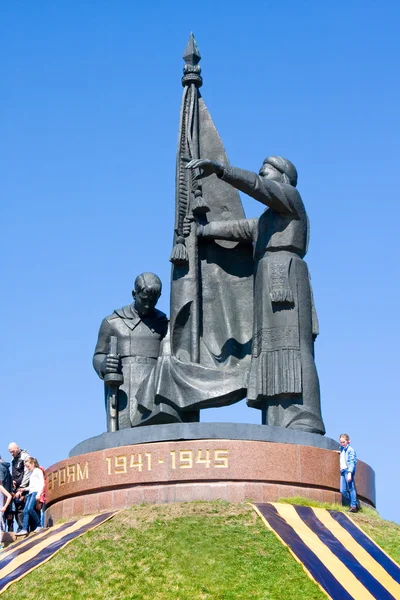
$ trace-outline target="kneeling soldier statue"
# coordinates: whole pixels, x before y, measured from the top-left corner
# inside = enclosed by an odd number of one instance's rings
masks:
[[[132,294],[134,299],[133,303],[115,311],[103,320],[100,329],[93,359],[93,365],[99,377],[105,381],[105,388],[107,419],[107,431],[114,431],[136,425],[140,419],[137,409],[136,393],[140,385],[153,368],[159,355],[161,341],[167,335],[168,323],[166,315],[155,308],[161,293],[162,285],[158,276],[152,273],[142,273],[136,278]]]

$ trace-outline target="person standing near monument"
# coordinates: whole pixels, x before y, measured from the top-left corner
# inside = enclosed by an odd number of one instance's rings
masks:
[[[26,491],[29,485],[30,473],[25,464],[25,460],[30,456],[26,450],[20,449],[18,445],[14,442],[10,442],[8,449],[13,458],[11,465],[12,469],[12,480],[15,511],[15,516],[17,524],[17,531],[21,530],[23,522],[23,517],[25,502],[24,492]]]
[[[10,504],[12,500],[12,496],[9,490],[6,489],[4,485],[0,481],[0,549],[2,548],[3,534],[6,530],[6,515]]]
[[[23,517],[23,525],[21,530],[16,534],[22,536],[26,535],[30,532],[37,532],[42,531],[40,513],[36,507],[36,503],[40,498],[45,485],[43,472],[36,458],[28,457],[24,463],[30,474],[29,486],[28,488]]]
[[[161,295],[162,287],[161,281],[158,276],[153,273],[144,272],[136,278],[132,295],[134,299],[133,303],[120,309],[115,310],[112,314],[104,319],[100,327],[98,339],[93,358],[93,366],[100,378],[104,379],[107,374],[122,371],[123,381],[117,392],[117,429],[128,428],[138,423],[141,416],[138,412],[135,396],[140,385],[154,367],[160,352],[161,341],[166,336],[168,328],[168,321],[166,315],[155,308],[157,302]],[[110,351],[111,342],[112,338],[116,338],[117,354],[113,355]]]
[[[223,181],[268,206],[259,219],[244,219],[228,221],[215,221],[197,227],[199,237],[239,241],[252,241],[254,252],[254,307],[252,355],[247,391],[247,402],[249,406],[261,409],[263,413],[262,422],[265,424],[292,428],[323,435],[325,431],[321,415],[319,382],[314,360],[314,341],[318,333],[318,324],[313,301],[308,268],[303,259],[308,249],[309,231],[308,217],[297,187],[297,170],[289,160],[278,156],[271,156],[265,159],[258,174],[204,159],[193,160],[186,167],[190,169],[200,169],[197,180],[215,174]],[[188,234],[188,223],[184,232]]]
[[[349,511],[354,513],[358,511],[358,503],[355,485],[355,477],[357,461],[356,453],[354,449],[350,444],[350,438],[348,434],[344,433],[339,436],[340,450],[340,491],[342,495],[344,505],[350,505]]]
[[[7,492],[12,493],[12,482],[11,475],[9,470],[10,466],[10,463],[4,461],[0,455],[0,486],[3,486]],[[13,502],[10,502],[4,514],[6,530],[9,531],[13,531],[13,523],[14,515],[12,507]]]

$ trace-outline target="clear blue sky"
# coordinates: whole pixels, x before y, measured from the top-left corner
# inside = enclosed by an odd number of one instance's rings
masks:
[[[175,158],[181,90],[182,56],[190,31],[194,31],[202,55],[203,95],[234,165],[257,171],[267,154],[280,154],[291,159],[299,169],[299,188],[311,219],[311,239],[308,257],[321,331],[315,347],[327,435],[336,439],[342,431],[349,432],[359,457],[376,470],[378,507],[383,517],[400,522],[398,453],[399,439],[399,274],[398,187],[396,174],[399,170],[399,2],[362,0],[327,2],[316,0],[210,2],[100,0],[2,0],[0,7],[0,157],[2,285],[2,384],[0,453],[7,458],[7,443],[14,439],[47,466],[66,457],[76,443],[104,431],[103,387],[90,364],[101,318],[129,302],[134,277],[144,269],[157,272],[165,284],[159,307],[169,314],[169,258],[173,235]],[[260,413],[241,404],[202,412],[202,420],[260,422]],[[243,198],[247,217],[259,216],[263,208],[252,199]]]

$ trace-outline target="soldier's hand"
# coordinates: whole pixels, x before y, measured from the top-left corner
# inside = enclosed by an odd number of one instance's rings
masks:
[[[224,166],[221,164],[211,160],[207,159],[196,159],[191,161],[186,165],[185,169],[199,169],[200,173],[194,178],[197,180],[207,177],[214,173],[218,175],[222,175],[224,171]]]
[[[106,358],[104,372],[107,373],[116,373],[119,371],[120,363],[120,358],[121,357],[117,356],[108,355]]]

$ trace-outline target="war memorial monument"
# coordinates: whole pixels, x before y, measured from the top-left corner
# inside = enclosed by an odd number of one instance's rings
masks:
[[[174,237],[171,255],[170,318],[156,308],[163,284],[155,273],[132,273],[132,301],[108,314],[101,323],[93,358],[94,371],[103,380],[107,432],[77,444],[68,458],[47,469],[47,523],[63,518],[145,502],[157,503],[221,498],[235,503],[249,498],[257,502],[276,501],[279,497],[302,496],[326,502],[340,502],[338,442],[326,437],[321,411],[319,380],[314,359],[314,343],[319,331],[309,273],[305,259],[309,241],[309,222],[305,206],[297,187],[297,170],[290,160],[277,156],[260,157],[260,171],[250,172],[230,165],[221,140],[200,93],[202,82],[199,50],[191,34],[184,55],[183,89],[177,152]],[[261,424],[201,423],[201,410],[233,404],[246,397],[249,408],[259,411]],[[366,503],[375,506],[374,471],[359,460],[357,474],[358,497]],[[261,204],[259,219],[245,219],[239,190]]]

